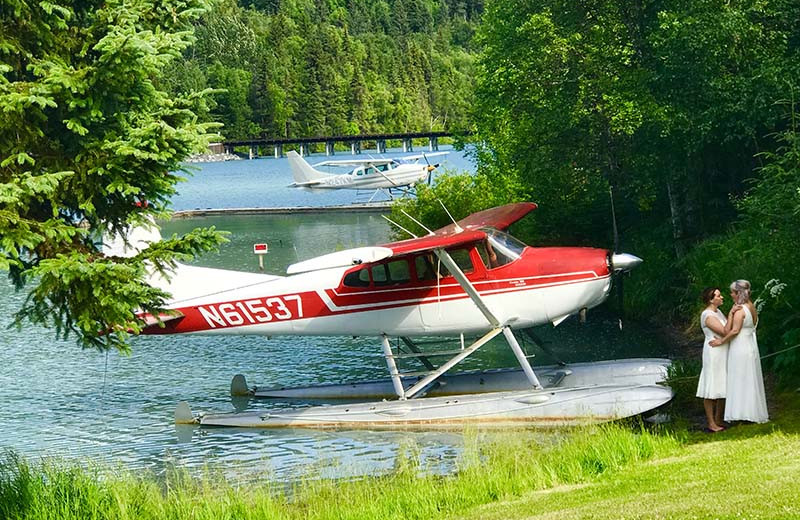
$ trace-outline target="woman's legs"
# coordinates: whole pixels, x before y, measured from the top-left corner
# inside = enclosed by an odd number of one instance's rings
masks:
[[[718,401],[714,399],[703,399],[703,403],[705,411],[708,424],[708,429],[715,432],[723,429],[719,426],[718,426],[715,420],[715,403]]]
[[[715,404],[714,406],[715,410],[714,417],[716,425],[724,428],[724,420],[725,398],[715,400]]]

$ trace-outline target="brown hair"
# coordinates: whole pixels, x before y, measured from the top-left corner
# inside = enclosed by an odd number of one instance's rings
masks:
[[[716,291],[720,291],[718,287],[708,287],[702,290],[701,297],[702,301],[706,304],[710,303],[714,296]]]

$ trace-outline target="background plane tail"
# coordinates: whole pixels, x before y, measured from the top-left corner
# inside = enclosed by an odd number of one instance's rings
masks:
[[[292,174],[296,184],[308,184],[323,178],[327,176],[316,170],[295,151],[288,151],[287,156]]]

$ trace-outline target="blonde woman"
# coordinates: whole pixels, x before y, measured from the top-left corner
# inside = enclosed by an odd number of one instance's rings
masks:
[[[724,416],[724,421],[748,421],[758,423],[768,422],[768,414],[756,330],[759,321],[757,311],[750,297],[750,283],[746,280],[737,280],[730,285],[731,296],[736,304],[729,314],[729,327],[725,335],[709,342],[713,346],[729,343],[727,382],[727,399]]]
[[[726,317],[719,309],[723,302],[723,297],[718,287],[711,287],[703,290],[701,297],[706,306],[700,315],[700,323],[705,337],[702,358],[703,362],[696,395],[702,398],[707,421],[706,433],[715,433],[725,429],[722,423],[727,389],[727,371],[728,345],[712,347],[710,343],[717,336],[725,336]]]

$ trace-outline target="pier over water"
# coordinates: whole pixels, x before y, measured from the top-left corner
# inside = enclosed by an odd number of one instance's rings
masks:
[[[438,151],[438,139],[442,137],[452,137],[454,133],[439,131],[429,131],[427,132],[395,133],[330,136],[294,138],[258,138],[243,140],[227,140],[220,143],[213,143],[210,147],[213,152],[223,152],[232,153],[236,147],[248,147],[250,159],[260,155],[269,155],[261,151],[271,151],[275,158],[283,157],[285,147],[295,146],[298,152],[303,156],[309,155],[311,145],[324,143],[325,155],[334,155],[335,144],[342,143],[349,145],[351,155],[357,155],[370,144],[376,153],[385,153],[387,148],[387,141],[400,141],[403,152],[413,152],[413,139],[428,139],[427,151]]]

